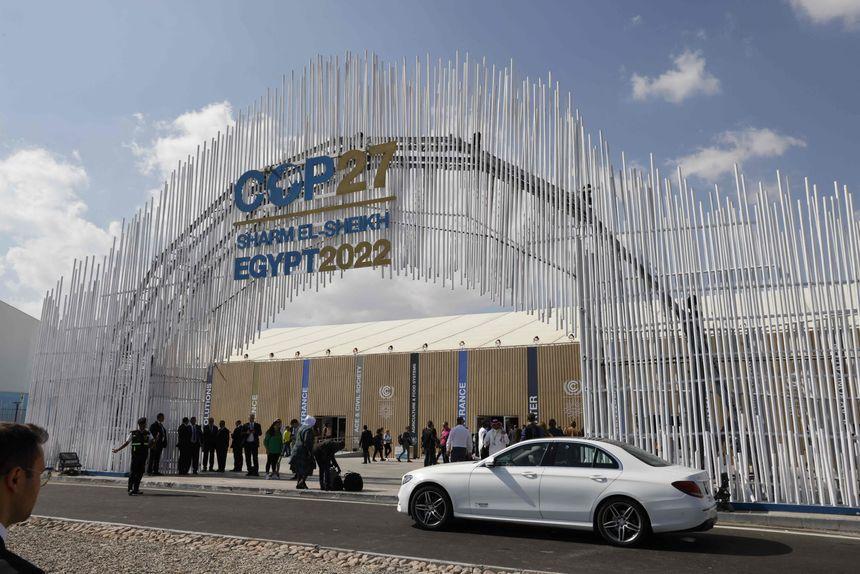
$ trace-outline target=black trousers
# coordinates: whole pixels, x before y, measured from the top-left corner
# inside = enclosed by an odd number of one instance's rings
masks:
[[[203,462],[202,464],[203,470],[212,470],[215,464],[215,447],[203,447]]]
[[[234,466],[233,471],[239,472],[242,471],[243,465],[243,449],[240,447],[233,447],[233,456]]]
[[[319,482],[321,490],[329,490],[330,475],[332,468],[332,463],[331,459],[324,457],[315,457],[319,471]]]
[[[217,455],[218,471],[223,473],[225,470],[227,455],[227,448],[226,446],[216,450]]]
[[[450,462],[462,462],[470,460],[468,449],[464,447],[453,447],[451,451]]]
[[[266,470],[267,475],[270,472],[274,474],[279,472],[278,464],[280,457],[280,453],[267,453]]]
[[[163,448],[161,447],[155,447],[150,450],[147,473],[151,474],[158,473],[159,469],[161,455]]]
[[[363,457],[363,462],[365,463],[369,463],[370,459],[369,446],[365,446],[367,447],[362,447]]]
[[[258,454],[259,446],[256,444],[245,445],[244,450],[245,460],[248,471],[248,473],[254,475],[258,474],[259,466]]]
[[[191,461],[191,465],[193,472],[197,472],[199,467],[200,449],[200,443],[196,444],[192,444],[189,450],[190,457]]]
[[[430,466],[436,464],[435,448],[425,448],[424,466]]]
[[[144,450],[142,455],[133,456],[132,459],[128,483],[128,488],[129,492],[135,491],[135,492],[139,490],[140,483],[145,471],[147,460],[147,452]]]
[[[384,458],[382,449],[378,446],[374,445],[374,450],[372,458],[372,461],[376,461],[376,458],[378,454],[381,462]]]
[[[191,448],[187,446],[183,446],[179,448],[179,456],[177,470],[178,474],[183,475],[188,473],[191,462]]]

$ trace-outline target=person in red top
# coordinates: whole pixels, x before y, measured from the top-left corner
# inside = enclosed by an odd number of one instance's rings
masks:
[[[446,420],[443,424],[439,442],[440,449],[439,453],[436,458],[438,463],[439,454],[443,457],[443,463],[449,463],[449,458],[447,448],[447,438],[451,430],[448,422]]]

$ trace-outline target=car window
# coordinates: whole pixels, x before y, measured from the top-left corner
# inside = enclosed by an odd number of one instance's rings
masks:
[[[638,447],[629,444],[607,439],[599,439],[603,442],[611,444],[621,448],[626,452],[644,463],[654,467],[662,467],[671,466],[671,463]]]
[[[618,464],[615,460],[602,450],[590,445],[572,442],[564,442],[555,444],[555,455],[553,459],[552,465],[562,467],[587,468],[618,468]]]
[[[494,460],[496,466],[539,466],[547,449],[547,443],[537,443],[525,444],[511,449],[495,457]]]

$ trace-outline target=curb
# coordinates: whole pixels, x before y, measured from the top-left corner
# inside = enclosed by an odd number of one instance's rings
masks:
[[[806,514],[771,513],[765,512],[737,511],[733,512],[719,512],[717,526],[739,526],[760,527],[830,533],[840,533],[848,535],[860,535],[860,520],[833,515],[816,514],[812,515]]]
[[[184,490],[196,490],[212,492],[263,495],[287,498],[318,499],[338,500],[385,504],[397,504],[397,496],[370,492],[364,493],[322,491],[310,489],[305,490],[285,489],[274,489],[262,487],[246,486],[225,486],[204,484],[182,483],[171,481],[150,481],[143,484],[142,487],[166,488]],[[52,477],[51,482],[85,485],[123,485],[125,480],[104,477],[86,478],[64,476],[60,477]]]

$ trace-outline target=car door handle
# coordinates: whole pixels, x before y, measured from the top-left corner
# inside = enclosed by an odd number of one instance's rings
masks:
[[[602,475],[591,475],[590,478],[595,481],[600,482],[604,482],[606,481],[606,477]]]
[[[533,472],[524,472],[520,474],[523,475],[521,476],[528,478],[537,478],[537,473]]]

